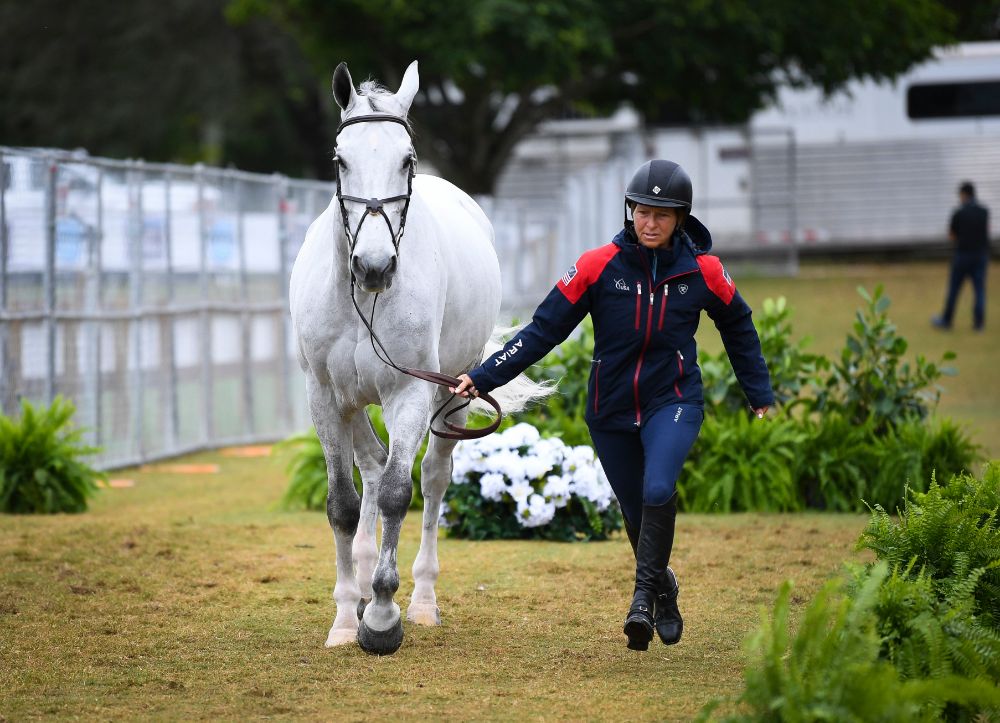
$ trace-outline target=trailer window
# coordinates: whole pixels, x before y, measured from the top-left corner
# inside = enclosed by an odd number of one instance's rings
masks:
[[[990,116],[1000,115],[1000,80],[917,84],[910,86],[907,91],[907,113],[909,118],[914,120]]]

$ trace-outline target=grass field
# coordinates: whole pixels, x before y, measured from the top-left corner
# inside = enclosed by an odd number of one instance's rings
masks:
[[[135,481],[135,487],[104,490],[89,513],[77,516],[3,517],[0,529],[0,719],[63,718],[102,719],[231,719],[254,717],[339,720],[384,719],[689,720],[711,697],[737,691],[741,685],[742,641],[759,620],[758,606],[772,603],[778,584],[788,576],[797,580],[797,607],[853,553],[864,520],[861,516],[793,515],[680,516],[675,557],[686,624],[683,642],[669,649],[657,643],[647,654],[626,650],[620,628],[631,590],[630,549],[623,539],[587,544],[441,541],[439,595],[444,625],[436,629],[407,625],[404,646],[394,657],[370,657],[356,647],[322,648],[332,618],[333,546],[324,514],[278,512],[274,506],[286,485],[281,465],[274,459],[238,459],[213,452],[181,461],[220,465],[220,474],[173,474],[127,470],[117,473]],[[407,519],[400,548],[401,604],[413,589],[409,569],[416,552],[420,519],[412,513]]]
[[[708,699],[740,690],[743,641],[786,577],[797,581],[793,604],[798,611],[845,560],[866,558],[853,549],[866,517],[827,514],[680,516],[674,557],[686,626],[681,644],[638,653],[626,650],[620,628],[631,590],[630,550],[623,539],[587,544],[441,541],[438,593],[444,625],[436,629],[407,626],[404,646],[394,657],[372,658],[353,646],[325,651],[323,643],[334,612],[330,594],[334,580],[332,537],[323,514],[278,512],[276,505],[287,483],[279,460],[234,458],[219,451],[177,461],[220,466],[217,474],[124,470],[113,475],[135,481],[134,487],[104,489],[89,513],[80,516],[0,517],[0,721],[40,718],[125,719],[231,719],[251,717],[338,720],[373,718],[468,720],[689,720]],[[840,348],[861,300],[853,289],[883,282],[893,302],[890,313],[914,351],[936,358],[947,348],[958,352],[959,377],[949,378],[939,412],[969,424],[992,457],[1000,457],[1000,380],[995,372],[1000,360],[1000,285],[992,275],[987,332],[975,335],[969,328],[969,291],[963,296],[955,330],[944,334],[928,326],[944,295],[945,264],[912,264],[905,266],[804,267],[799,279],[736,279],[753,306],[766,297],[788,297],[797,336],[813,336],[812,350],[830,353]],[[401,589],[397,599],[404,606],[413,585],[409,571],[418,543],[419,519],[409,515],[400,546]],[[699,336],[704,348],[718,349],[718,336],[707,320]]]

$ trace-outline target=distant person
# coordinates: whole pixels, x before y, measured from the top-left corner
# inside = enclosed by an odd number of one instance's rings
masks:
[[[953,212],[950,223],[949,238],[953,246],[953,252],[948,290],[944,310],[940,316],[933,317],[932,323],[936,328],[951,329],[956,301],[965,277],[971,278],[975,295],[973,314],[973,328],[978,331],[984,329],[985,315],[985,292],[986,272],[989,259],[989,210],[977,202],[974,185],[967,181],[962,183],[959,189],[960,206]]]

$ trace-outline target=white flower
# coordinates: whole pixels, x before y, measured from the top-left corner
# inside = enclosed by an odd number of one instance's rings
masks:
[[[552,501],[556,508],[560,508],[565,507],[572,493],[570,487],[569,481],[564,477],[555,475],[549,475],[543,489],[542,493],[546,498]]]
[[[530,497],[535,491],[531,484],[524,480],[521,480],[511,483],[507,490],[511,496],[519,505]]]
[[[544,475],[551,471],[552,467],[549,460],[532,454],[521,457],[521,463],[524,474],[527,479],[534,480],[542,478]]]
[[[503,475],[512,483],[525,481],[527,478],[527,472],[522,458],[516,451],[508,450],[500,450],[493,454],[488,461],[485,471],[490,471],[499,473]]]
[[[503,475],[495,472],[490,472],[483,475],[479,481],[481,493],[482,497],[488,500],[495,501],[501,501],[503,493],[507,491],[506,481]]]
[[[547,524],[553,519],[555,512],[555,505],[545,500],[545,498],[538,494],[532,494],[529,498],[523,501],[518,500],[517,511],[517,518],[522,527],[537,527]]]
[[[511,448],[515,449],[526,446],[530,446],[539,441],[540,435],[538,431],[533,425],[526,423],[519,423],[502,433],[503,442]]]

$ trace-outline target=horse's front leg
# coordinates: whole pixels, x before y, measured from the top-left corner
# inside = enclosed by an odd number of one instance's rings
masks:
[[[378,552],[375,535],[378,510],[377,506],[378,482],[387,462],[387,450],[375,431],[366,412],[362,410],[355,415],[352,421],[355,465],[359,468],[363,485],[359,526],[353,544],[353,556],[357,578],[361,589],[362,601],[359,613],[360,618],[364,606],[372,599],[372,580]]]
[[[457,441],[431,435],[426,453],[421,464],[421,489],[424,501],[424,505],[420,548],[413,565],[414,589],[407,612],[407,620],[418,624],[432,626],[441,624],[440,611],[436,602],[435,586],[439,573],[437,546],[441,502],[451,479],[453,465],[452,454]],[[467,410],[462,410],[451,417],[453,423],[463,426],[467,417]],[[433,403],[435,408],[446,401],[450,393],[437,393]]]
[[[372,580],[373,600],[366,608],[358,632],[359,645],[367,652],[384,655],[394,653],[402,643],[403,631],[399,606],[392,600],[399,587],[397,549],[401,527],[412,497],[412,465],[426,429],[429,413],[430,391],[416,385],[410,385],[408,389],[396,394],[383,407],[390,440],[388,459],[378,486],[378,506],[382,521],[382,534],[379,558]]]
[[[351,426],[341,417],[331,387],[307,376],[307,391],[313,423],[324,450],[328,475],[327,516],[335,538],[337,576],[333,594],[336,605],[336,615],[325,645],[331,647],[354,642],[357,638],[358,623],[357,608],[361,597],[352,562],[352,545],[360,514],[360,499],[355,489],[352,474],[352,457]]]

